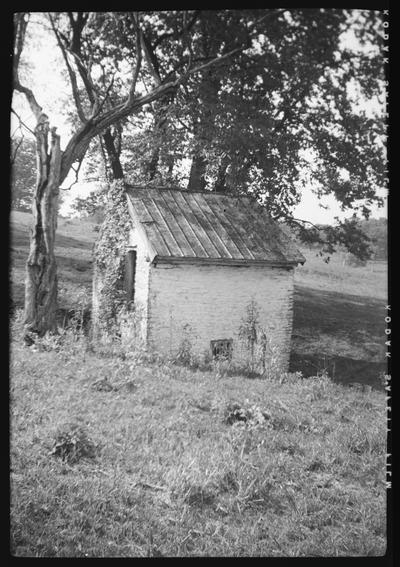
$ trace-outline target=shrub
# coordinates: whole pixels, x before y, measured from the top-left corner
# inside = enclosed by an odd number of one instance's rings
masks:
[[[250,372],[250,375],[260,375],[269,379],[277,379],[281,376],[280,365],[280,355],[279,348],[275,344],[267,329],[260,324],[260,309],[257,303],[252,299],[247,306],[245,315],[242,318],[238,333],[239,338],[246,353],[245,371]]]
[[[237,403],[231,403],[227,405],[224,414],[224,422],[229,425],[232,425],[239,422],[245,423],[249,427],[253,427],[265,424],[271,417],[268,412],[264,411],[259,407],[255,405],[244,407]]]
[[[66,424],[57,430],[52,448],[50,453],[56,457],[60,458],[64,461],[71,463],[75,463],[84,458],[94,458],[96,453],[96,445],[90,438],[86,429],[82,425],[71,423],[73,424]]]

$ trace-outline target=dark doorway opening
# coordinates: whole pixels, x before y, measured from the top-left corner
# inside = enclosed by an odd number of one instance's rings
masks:
[[[137,254],[136,250],[132,249],[127,252],[126,256],[125,265],[125,281],[126,299],[128,306],[133,306],[134,299],[135,295],[135,280],[136,270]]]

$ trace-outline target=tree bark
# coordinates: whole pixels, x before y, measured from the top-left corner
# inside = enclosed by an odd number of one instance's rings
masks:
[[[146,168],[146,172],[150,181],[152,181],[156,176],[160,160],[161,150],[162,146],[166,143],[166,138],[168,123],[167,111],[174,98],[174,93],[172,92],[164,96],[158,101],[155,104],[156,110],[154,128],[154,144],[150,159]],[[174,161],[169,159],[167,165],[168,169],[172,170]]]
[[[113,178],[115,180],[124,178],[124,174],[120,160],[120,156],[114,141],[110,128],[105,131],[103,135],[104,146],[109,160]]]
[[[15,41],[13,58],[14,88],[24,95],[37,121],[36,131],[38,172],[33,205],[33,222],[30,251],[26,268],[25,305],[24,317],[26,342],[34,342],[31,333],[41,335],[56,328],[57,292],[57,271],[54,250],[55,234],[57,222],[59,187],[66,178],[74,163],[82,161],[92,138],[102,134],[113,125],[138,111],[146,105],[176,91],[176,89],[192,75],[206,69],[240,52],[244,48],[240,47],[216,57],[197,67],[190,67],[179,77],[174,77],[159,84],[149,93],[138,95],[136,91],[137,82],[141,69],[142,54],[141,43],[141,30],[137,28],[136,47],[137,55],[127,99],[105,111],[103,107],[108,95],[108,90],[101,101],[93,85],[89,70],[83,65],[79,57],[80,45],[77,39],[68,51],[74,55],[78,73],[84,84],[90,103],[91,108],[89,117],[84,115],[77,88],[76,74],[71,65],[67,65],[74,97],[82,124],[70,139],[64,151],[60,151],[60,141],[53,128],[51,132],[50,152],[48,147],[49,127],[48,119],[31,89],[21,84],[18,75],[18,68],[23,48],[28,20],[27,13],[21,12],[14,17],[15,29]],[[74,17],[72,13],[69,14],[73,36],[80,36],[88,15]],[[65,58],[67,49],[62,43],[60,34],[54,26],[54,20],[48,15],[59,44]],[[122,179],[117,162],[112,161],[116,168],[114,178]]]
[[[187,189],[190,191],[203,191],[206,186],[205,174],[206,170],[206,163],[205,159],[201,156],[197,154],[193,157],[191,167],[189,180]]]
[[[39,122],[35,130],[37,149],[37,177],[34,200],[32,205],[33,221],[31,232],[30,250],[26,266],[24,326],[25,330],[24,335],[26,343],[33,343],[30,332],[41,336],[47,331],[55,331],[57,324],[56,318],[57,306],[57,270],[54,252],[55,233],[57,225],[58,203],[60,180],[61,153],[59,136],[55,134],[55,129],[51,130],[50,148],[48,147],[49,125],[46,116],[43,121]]]
[[[198,96],[198,107],[194,119],[193,135],[196,141],[194,155],[192,161],[188,185],[188,191],[203,191],[206,187],[205,175],[207,167],[207,159],[201,154],[201,150],[207,142],[210,137],[210,131],[213,127],[212,121],[213,121],[212,113],[210,113],[210,108],[218,103],[218,92],[220,80],[208,72],[203,77],[199,87]]]
[[[228,164],[229,163],[227,158],[226,157],[221,160],[221,162],[218,171],[216,181],[214,187],[214,191],[217,192],[222,192],[226,191],[226,175]]]

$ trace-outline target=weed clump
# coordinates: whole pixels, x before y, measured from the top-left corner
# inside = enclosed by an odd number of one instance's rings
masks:
[[[193,485],[189,489],[186,493],[183,501],[191,506],[197,507],[210,506],[214,504],[217,495],[214,492],[212,487],[205,486]]]
[[[83,426],[76,424],[66,424],[59,429],[56,433],[53,445],[50,454],[61,459],[66,462],[73,464],[84,458],[94,458],[96,454],[96,445],[90,438],[87,431]]]
[[[91,388],[94,390],[101,392],[106,392],[115,391],[119,389],[117,388],[111,384],[108,380],[108,378],[102,378],[92,383]]]
[[[264,411],[257,406],[251,406],[247,408],[242,407],[237,403],[231,403],[227,405],[224,414],[224,422],[228,425],[232,425],[238,422],[246,423],[247,425],[254,426],[265,424],[271,417],[268,412]]]

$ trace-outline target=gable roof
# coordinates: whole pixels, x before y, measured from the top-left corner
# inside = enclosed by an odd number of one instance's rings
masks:
[[[290,265],[294,265],[305,262],[305,258],[297,249],[293,242],[279,226],[271,219],[266,210],[251,197],[231,195],[210,191],[194,192],[170,188],[152,188],[131,186],[126,189],[130,213],[135,225],[145,236],[152,251],[152,260],[163,261],[191,261],[208,263]]]

